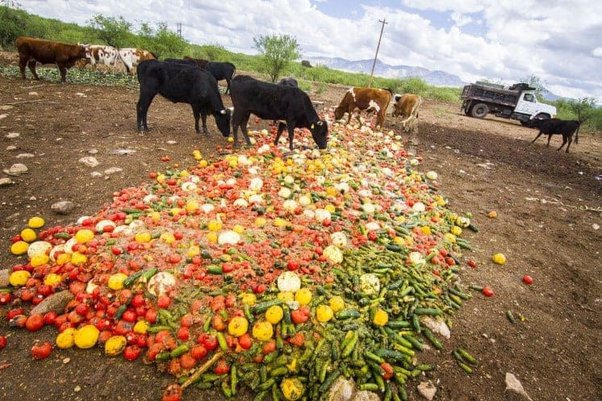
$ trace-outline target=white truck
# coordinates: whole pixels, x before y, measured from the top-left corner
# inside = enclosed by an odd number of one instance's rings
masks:
[[[464,86],[461,96],[462,101],[462,109],[466,115],[477,118],[485,118],[489,113],[493,113],[494,116],[519,120],[523,125],[527,125],[530,119],[534,118],[541,119],[546,119],[556,117],[556,107],[548,104],[538,102],[536,95],[536,89],[531,87],[525,83],[517,83],[507,88],[502,85],[480,82]]]

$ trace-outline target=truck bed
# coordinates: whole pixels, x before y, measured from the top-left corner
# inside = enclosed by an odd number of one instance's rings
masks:
[[[486,102],[490,102],[514,107],[518,101],[521,93],[520,91],[510,90],[492,86],[480,84],[471,84],[464,87],[461,96],[461,100],[474,100]]]

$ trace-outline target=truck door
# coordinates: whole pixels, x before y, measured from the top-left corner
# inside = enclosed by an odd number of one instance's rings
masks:
[[[538,104],[536,98],[534,94],[530,92],[526,92],[521,95],[514,111],[518,113],[526,114],[531,116],[538,111]]]

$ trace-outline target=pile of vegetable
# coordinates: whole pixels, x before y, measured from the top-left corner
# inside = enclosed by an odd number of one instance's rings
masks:
[[[130,76],[124,73],[95,71],[89,68],[70,68],[67,74],[67,81],[71,83],[98,86],[124,86],[137,89],[139,85],[135,76]],[[38,66],[37,73],[41,79],[52,82],[56,82],[60,81],[60,75],[58,70],[55,66],[45,67]],[[9,66],[0,66],[0,75],[11,77],[22,77],[18,66]],[[26,70],[26,76],[31,78],[29,70]]]
[[[341,377],[353,380],[358,389],[378,391],[387,399],[407,399],[405,382],[435,367],[420,362],[419,352],[428,346],[441,349],[443,344],[434,329],[447,321],[469,296],[456,284],[462,249],[470,245],[460,237],[471,221],[446,209],[446,199],[437,193],[437,173],[416,171],[419,160],[408,154],[395,132],[383,133],[332,124],[328,151],[306,149],[290,154],[270,143],[275,133],[264,130],[254,133],[256,147],[209,162],[198,150],[192,153],[198,164],[187,170],[170,169],[150,174],[150,183],[116,192],[111,205],[92,216],[82,216],[75,225],[42,229],[45,221],[36,217],[13,241],[10,251],[24,260],[10,269],[10,286],[0,300],[11,308],[7,315],[14,325],[35,331],[46,324],[58,328],[55,348],[103,346],[106,355],[153,363],[178,378],[178,383],[167,389],[163,399],[178,400],[184,388],[192,385],[201,388],[219,387],[227,397],[236,395],[242,385],[250,387],[260,399],[319,399]],[[457,351],[458,361],[470,369],[471,359]],[[312,140],[308,136],[298,135],[298,148]],[[37,308],[29,312],[29,302]]]

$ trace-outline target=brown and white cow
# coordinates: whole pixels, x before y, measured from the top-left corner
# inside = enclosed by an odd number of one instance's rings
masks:
[[[141,62],[147,60],[153,60],[157,57],[152,53],[148,51],[140,49],[132,48],[123,48],[118,50],[120,59],[121,59],[125,66],[128,74],[133,75],[133,67],[135,67]]]
[[[420,106],[422,103],[422,97],[414,94],[406,94],[402,95],[396,94],[394,97],[394,109],[392,113],[393,117],[399,116],[403,117],[401,123],[404,130],[408,131],[411,127],[415,127],[415,121],[417,120]]]
[[[27,64],[35,79],[39,81],[39,77],[36,72],[36,62],[43,64],[56,64],[60,72],[62,82],[66,82],[66,77],[67,69],[73,67],[78,60],[85,57],[85,47],[80,45],[75,45],[24,36],[19,36],[16,40],[16,45],[19,55],[19,65],[21,73],[23,79],[25,79],[25,68]]]
[[[334,113],[337,120],[341,119],[345,113],[348,113],[348,119],[347,124],[350,122],[352,113],[358,108],[360,112],[364,110],[368,113],[375,112],[377,115],[376,127],[382,128],[384,123],[385,117],[392,95],[391,91],[384,89],[352,87],[345,94],[338,107],[336,108]]]
[[[119,58],[119,53],[117,49],[111,46],[105,45],[83,45],[86,49],[86,57],[78,62],[77,67],[82,68],[89,64],[90,64],[96,69],[96,65],[101,65],[114,66]]]

